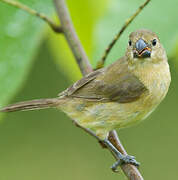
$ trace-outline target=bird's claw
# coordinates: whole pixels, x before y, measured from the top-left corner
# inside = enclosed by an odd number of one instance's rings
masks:
[[[114,152],[112,153],[117,157],[118,161],[112,165],[111,169],[115,172],[119,172],[117,171],[117,167],[123,164],[131,164],[137,166],[138,166],[141,164],[136,161],[134,156],[126,155],[124,155],[115,148],[115,146],[113,146],[113,144],[107,139],[106,139],[102,142],[112,151],[110,152]]]
[[[137,162],[134,156],[126,155],[127,156],[123,156],[123,159],[122,157],[121,162],[125,164],[126,162],[126,164],[130,164],[134,165],[138,167],[140,164],[141,163]]]
[[[118,172],[117,167],[123,164],[130,164],[134,165],[138,167],[140,164],[140,163],[136,161],[134,156],[127,155],[123,155],[120,159],[111,166],[112,171],[117,172]]]

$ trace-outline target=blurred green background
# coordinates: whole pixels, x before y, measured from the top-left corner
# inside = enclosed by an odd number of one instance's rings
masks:
[[[76,180],[81,179],[89,180],[108,179],[126,179],[122,173],[118,174],[112,173],[109,167],[115,161],[107,150],[103,150],[94,139],[73,125],[70,119],[63,113],[53,109],[45,110],[26,112],[20,112],[1,115],[0,134],[0,179],[5,180],[38,180],[61,179],[65,180],[72,179]],[[55,97],[58,93],[66,88],[73,82],[81,77],[79,70],[63,37],[55,34],[42,22],[38,19],[19,10],[4,4],[0,3],[0,105],[2,106],[8,103],[30,99],[50,97]],[[140,28],[148,28],[158,33],[159,36],[168,53],[172,76],[172,83],[168,94],[166,98],[152,115],[145,121],[137,126],[119,131],[119,136],[129,154],[137,156],[137,160],[141,162],[140,170],[145,179],[158,179],[162,180],[173,179],[177,179],[178,156],[177,158],[178,144],[177,138],[178,136],[178,113],[177,109],[178,91],[177,76],[178,70],[177,66],[178,52],[178,26],[176,5],[178,0],[169,1],[153,0],[145,9],[126,31],[111,53],[108,58],[107,64],[113,62],[123,54],[128,42],[128,34],[134,30]],[[67,2],[78,34],[94,67],[105,48],[124,22],[137,8],[144,0],[97,0],[75,1],[69,0]],[[54,8],[51,0],[22,0],[25,4],[49,15],[54,17]]]

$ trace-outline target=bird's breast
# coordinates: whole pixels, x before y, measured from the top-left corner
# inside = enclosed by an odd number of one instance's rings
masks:
[[[168,61],[164,61],[157,64],[150,64],[144,65],[135,71],[135,74],[145,86],[146,87],[148,91],[140,98],[142,105],[145,109],[150,109],[151,112],[157,105],[159,105],[166,95],[168,91],[171,80],[170,72],[168,63],[166,62]]]

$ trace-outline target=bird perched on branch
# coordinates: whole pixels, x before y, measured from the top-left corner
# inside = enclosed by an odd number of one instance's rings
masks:
[[[107,147],[111,149],[113,153],[121,159],[113,165],[114,170],[121,162],[139,165],[134,158],[135,157],[122,155],[107,139],[109,131],[118,128],[124,128],[141,121],[144,119],[157,107],[167,94],[171,79],[166,53],[157,35],[149,30],[142,29],[131,33],[129,37],[128,47],[124,56],[109,66],[95,71],[82,78],[67,89],[59,94],[57,98],[33,100],[10,105],[0,110],[3,112],[9,112],[23,110],[30,110],[48,108],[53,107],[62,110],[78,124],[83,127],[88,129],[93,132],[105,143]]]

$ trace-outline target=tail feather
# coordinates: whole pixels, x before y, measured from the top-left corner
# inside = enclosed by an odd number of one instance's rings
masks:
[[[0,112],[6,112],[23,111],[30,110],[43,109],[52,107],[56,107],[59,101],[59,99],[57,98],[53,98],[49,99],[39,99],[27,101],[21,102],[15,104],[9,105],[1,109],[0,108]]]

